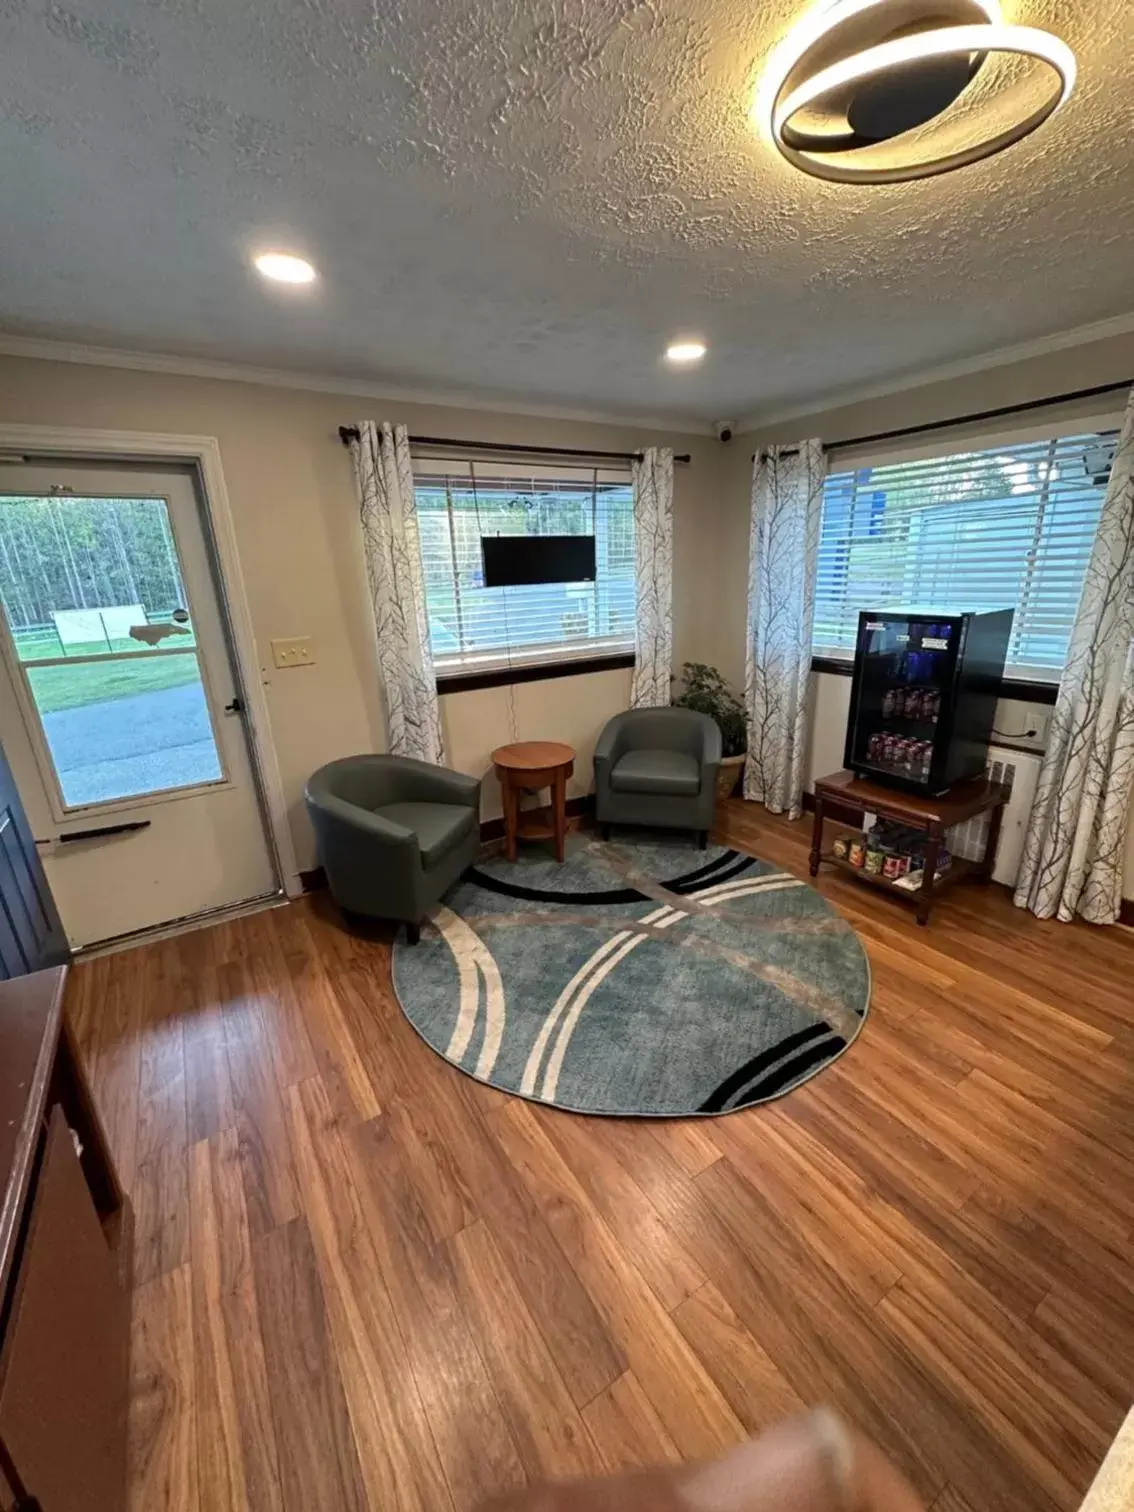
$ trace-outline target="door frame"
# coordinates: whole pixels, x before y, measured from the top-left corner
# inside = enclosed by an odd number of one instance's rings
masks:
[[[271,723],[262,672],[217,438],[208,436],[13,424],[0,424],[0,453],[17,453],[22,461],[76,464],[92,460],[135,464],[174,463],[193,468],[202,510],[206,545],[217,573],[218,607],[234,659],[240,695],[244,698],[251,769],[272,861],[281,889],[291,898],[303,891]]]

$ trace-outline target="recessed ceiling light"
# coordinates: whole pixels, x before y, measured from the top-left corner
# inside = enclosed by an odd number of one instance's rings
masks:
[[[273,252],[257,255],[254,260],[254,266],[265,277],[274,281],[292,284],[305,284],[313,282],[316,277],[316,270],[309,262],[295,255]]]
[[[698,362],[705,356],[707,348],[704,343],[697,341],[683,341],[671,344],[666,350],[665,355],[667,360],[674,363],[683,364]]]
[[[945,173],[991,156],[1029,135],[1064,103],[1075,85],[1075,56],[1062,40],[1034,27],[1004,24],[998,0],[826,0],[798,24],[776,51],[760,85],[752,114],[787,160],[809,174],[838,182],[877,184],[910,180]],[[995,119],[984,139],[958,146],[948,127],[951,110],[983,69],[991,74],[992,87],[968,96],[967,107],[984,112],[1002,98],[1009,111],[1020,97],[1015,89],[1006,90],[990,59],[999,55],[1025,59],[1047,75],[1050,87],[1009,121]]]

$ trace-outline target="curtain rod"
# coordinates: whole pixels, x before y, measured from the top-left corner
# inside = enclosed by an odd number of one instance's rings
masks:
[[[1115,392],[1134,386],[1134,377],[1123,380],[978,412],[963,416],[870,434],[824,445],[824,453],[932,432],[972,423],[1018,414]],[[787,449],[779,455],[798,455],[798,449]],[[754,462],[758,453],[751,456]]]
[[[641,461],[642,452],[620,452],[519,444],[504,444],[410,435],[409,440],[411,445],[440,447],[498,453],[582,458],[626,462]],[[340,426],[338,432],[343,446],[359,441],[360,434],[357,426]],[[690,464],[690,454],[674,455],[675,464]]]

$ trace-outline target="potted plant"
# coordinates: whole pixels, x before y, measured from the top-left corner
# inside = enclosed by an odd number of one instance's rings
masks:
[[[717,669],[704,663],[686,662],[682,668],[682,691],[673,700],[674,705],[689,708],[707,714],[717,722],[722,738],[722,758],[717,779],[717,795],[719,800],[731,796],[737,785],[747,753],[747,723],[744,707]]]

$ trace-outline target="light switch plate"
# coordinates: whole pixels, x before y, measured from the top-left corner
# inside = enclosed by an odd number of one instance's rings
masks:
[[[1028,706],[1026,713],[1026,729],[1036,731],[1035,740],[1046,743],[1049,731],[1052,708],[1046,705]]]
[[[285,669],[297,666],[314,664],[315,659],[311,637],[295,637],[271,640],[271,646],[274,663],[277,668]]]

